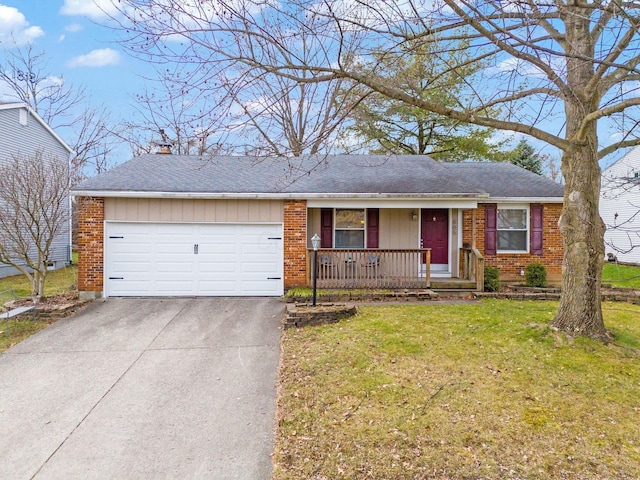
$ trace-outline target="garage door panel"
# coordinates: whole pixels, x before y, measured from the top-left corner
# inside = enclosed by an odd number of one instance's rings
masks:
[[[253,282],[249,281],[243,281],[242,284],[242,288],[248,296],[258,296],[262,294],[259,292],[264,292],[265,288],[264,282],[260,281]],[[277,282],[273,282],[271,290],[271,294],[274,296],[280,295],[278,294],[279,288]]]
[[[168,296],[185,295],[192,295],[192,291],[194,286],[193,281],[187,280],[182,281],[174,280],[172,281],[159,281],[155,283],[155,295],[164,295]]]
[[[277,266],[273,265],[273,263],[267,262],[257,262],[249,264],[246,263],[242,265],[242,272],[248,274],[274,273],[272,274],[278,273]]]
[[[188,243],[182,244],[174,244],[158,243],[155,245],[154,254],[171,255],[179,255],[190,256],[194,254],[194,244],[191,239]]]
[[[232,245],[222,245],[202,244],[201,242],[198,246],[198,255],[203,256],[214,255],[223,256],[235,255],[237,252],[237,248]]]
[[[176,296],[180,295],[225,296],[253,295],[260,296],[277,296],[283,293],[283,263],[282,224],[145,224],[108,222],[107,227],[106,266],[107,296]]]
[[[199,287],[204,291],[217,292],[215,296],[237,296],[237,293],[234,293],[239,289],[235,281],[212,281],[208,282],[202,282]]]
[[[112,296],[145,296],[152,295],[151,286],[148,281],[144,280],[137,281],[133,280],[110,280],[110,291]]]
[[[152,262],[119,262],[114,264],[109,273],[112,276],[116,275],[120,273],[127,272],[131,274],[142,273],[146,274],[152,268],[153,264]]]
[[[188,260],[184,258],[183,259],[175,258],[176,259],[167,260],[160,262],[156,262],[156,273],[174,273],[185,272],[191,274],[194,272],[194,268],[193,261],[189,258]]]

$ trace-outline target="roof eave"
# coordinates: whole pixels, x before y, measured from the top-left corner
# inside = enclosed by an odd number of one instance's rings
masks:
[[[288,193],[262,193],[258,192],[250,193],[224,192],[163,192],[96,190],[72,190],[71,195],[78,197],[82,196],[91,197],[118,198],[155,198],[178,199],[261,199],[269,200],[304,199],[326,199],[330,198],[347,199],[366,199],[370,198],[394,200],[401,200],[422,198],[429,199],[488,199],[490,195],[483,193]]]
[[[490,201],[493,203],[563,203],[563,196],[555,196],[533,197],[529,196],[527,197],[490,197]]]

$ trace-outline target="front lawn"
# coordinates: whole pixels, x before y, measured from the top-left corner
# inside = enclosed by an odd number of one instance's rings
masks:
[[[46,321],[34,321],[28,319],[12,320],[5,321],[0,319],[0,353],[30,336],[49,325]],[[45,287],[45,296],[51,296],[76,289],[77,279],[77,266],[73,265],[68,267],[49,272],[47,276]],[[18,297],[30,297],[32,290],[31,285],[24,275],[0,278],[0,306],[6,302],[14,299],[14,293],[8,291],[13,290]]]
[[[274,458],[274,479],[550,479],[638,479],[640,473],[640,307],[621,303],[604,303],[605,321],[616,337],[616,343],[607,346],[582,338],[569,342],[548,327],[558,303],[488,300],[470,305],[434,305],[362,307],[358,316],[334,325],[287,331],[283,336],[279,394],[277,443]]]
[[[627,288],[640,289],[640,267],[634,266],[622,265],[614,263],[605,262],[603,266],[602,280],[602,284],[608,284],[616,287]]]
[[[77,283],[77,264],[73,264],[68,267],[48,272],[45,285],[45,296],[55,295],[70,290],[75,290]],[[29,297],[32,293],[32,287],[26,276],[22,275],[18,275],[9,277],[0,278],[0,292],[10,290],[14,290],[17,296],[22,297]],[[0,304],[5,302],[11,299],[11,295],[5,294],[0,299]]]

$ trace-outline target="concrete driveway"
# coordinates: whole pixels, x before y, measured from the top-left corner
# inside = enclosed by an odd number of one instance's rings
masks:
[[[278,299],[240,298],[180,299],[113,299],[95,302],[77,315],[60,321],[0,355],[0,478],[7,479],[189,479],[202,478],[225,479],[270,479],[279,344],[284,306]]]

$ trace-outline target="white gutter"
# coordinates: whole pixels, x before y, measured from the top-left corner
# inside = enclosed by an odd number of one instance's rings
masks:
[[[563,197],[489,197],[490,203],[563,203]]]
[[[371,199],[398,200],[398,201],[414,199],[489,199],[488,194],[470,194],[444,193],[440,194],[422,193],[391,194],[387,193],[235,193],[231,192],[221,193],[193,192],[156,192],[134,191],[82,190],[72,190],[71,195],[78,197],[83,196],[113,198],[150,198],[183,199],[294,199],[352,199],[356,200]]]

